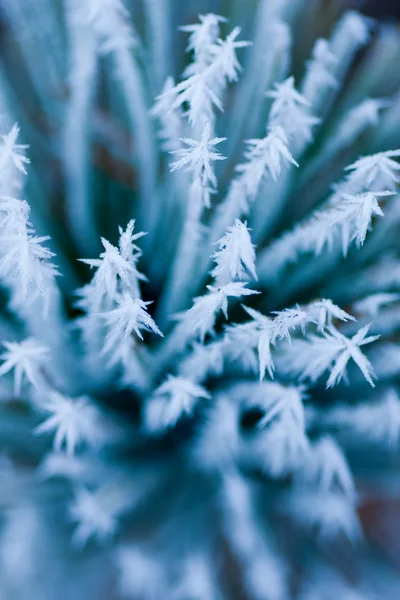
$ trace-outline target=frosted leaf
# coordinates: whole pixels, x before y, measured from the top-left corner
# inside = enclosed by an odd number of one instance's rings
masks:
[[[27,175],[25,165],[30,163],[30,159],[25,156],[24,151],[30,146],[23,144],[16,144],[20,130],[17,124],[15,123],[8,134],[2,135],[0,137],[0,180],[4,170],[8,161],[11,161],[18,170]]]
[[[206,121],[199,142],[190,138],[181,138],[181,141],[189,147],[171,151],[171,153],[181,157],[170,165],[172,172],[187,165],[188,171],[192,171],[194,179],[200,179],[203,189],[207,189],[209,182],[215,191],[217,185],[217,181],[212,166],[212,161],[221,160],[225,160],[226,157],[222,156],[219,152],[213,149],[217,145],[227,138],[211,138],[211,133],[212,129],[210,121]]]
[[[80,444],[97,445],[101,437],[102,432],[97,409],[86,395],[76,398],[67,397],[56,391],[50,391],[48,400],[44,402],[41,408],[51,414],[41,425],[36,428],[35,432],[40,435],[45,433],[54,432],[55,435],[53,445],[56,452],[60,451],[63,446],[68,454],[72,455]]]
[[[281,83],[276,83],[274,89],[266,93],[266,96],[272,98],[273,100],[269,116],[269,125],[282,127],[289,138],[298,136],[298,138],[308,142],[312,140],[312,127],[320,123],[320,119],[310,114],[310,104],[306,98],[295,89],[294,84],[294,78],[291,76]]]
[[[252,600],[282,600],[293,595],[302,600],[349,600],[360,576],[360,591],[396,598],[397,578],[366,548],[351,584],[341,585],[328,574],[351,558],[351,543],[361,538],[356,495],[345,452],[349,452],[363,499],[396,493],[395,469],[400,443],[400,257],[398,238],[400,219],[400,152],[393,144],[399,129],[398,29],[390,24],[378,27],[366,51],[358,52],[369,39],[370,20],[345,11],[337,28],[327,10],[321,30],[315,1],[265,0],[221,2],[244,27],[229,27],[224,18],[209,12],[193,22],[199,4],[152,0],[37,0],[3,0],[10,50],[18,48],[18,73],[12,73],[10,61],[0,65],[0,164],[0,341],[8,340],[0,353],[1,442],[14,463],[12,471],[0,463],[0,501],[5,517],[5,543],[0,551],[0,595],[38,599],[68,596],[95,599],[103,595],[152,600],[214,600],[242,594]],[[65,551],[65,507],[76,524],[73,540],[78,546],[93,542],[79,561]],[[23,190],[29,159],[11,114],[21,115],[32,150],[32,178]],[[189,18],[187,56],[174,56],[183,45],[173,33],[183,14]],[[43,525],[37,532],[14,505],[21,500],[25,507],[34,502]],[[315,583],[327,561],[324,584],[302,595],[305,576]],[[56,248],[64,276],[57,287],[53,253]],[[78,247],[88,248],[83,264],[73,262]],[[35,532],[48,550],[35,556]],[[74,286],[81,285],[77,306],[70,302]],[[22,560],[26,522],[29,560]],[[337,185],[333,180],[344,163],[349,165]],[[334,31],[329,40],[315,39],[320,31]],[[292,529],[289,544],[281,544],[282,533]],[[241,78],[243,55],[246,81],[227,89]],[[305,68],[299,63],[311,47],[315,43]],[[244,31],[252,34],[253,46],[241,39]],[[48,306],[47,320],[38,312],[39,304]],[[166,77],[182,67],[182,78]],[[151,110],[151,98],[165,85]],[[225,560],[217,565],[221,542]],[[145,44],[135,34],[135,20]],[[291,75],[292,61],[299,85]],[[231,582],[232,566],[239,571]]]
[[[305,308],[310,320],[316,323],[319,331],[323,331],[327,327],[331,327],[333,319],[338,319],[345,322],[348,321],[356,321],[355,317],[351,315],[336,305],[329,299],[321,299],[321,300],[313,302],[305,307]]]
[[[241,458],[245,464],[256,465],[271,477],[276,478],[284,477],[296,470],[302,465],[306,457],[309,445],[305,430],[305,423],[303,402],[304,392],[303,387],[284,386],[276,382],[265,382],[261,383],[238,383],[229,388],[229,398],[239,404],[241,415],[251,411],[255,408],[260,415],[251,437],[243,439]]]
[[[221,70],[223,76],[230,82],[237,81],[241,67],[236,56],[236,49],[249,46],[252,43],[245,41],[235,41],[241,31],[241,27],[235,27],[225,40],[218,39],[211,49],[212,53],[214,54],[215,70]]]
[[[336,356],[334,365],[327,383],[327,387],[331,387],[340,381],[344,374],[348,360],[352,358],[363,374],[368,383],[374,388],[375,385],[372,379],[374,375],[372,367],[369,361],[361,351],[360,347],[379,339],[379,335],[366,337],[370,326],[368,325],[361,329],[350,339],[338,333],[336,329],[330,328],[329,333],[333,345],[337,344],[340,355]],[[338,346],[341,346],[340,351]]]
[[[71,520],[77,522],[77,527],[73,536],[73,543],[78,547],[82,548],[90,538],[94,537],[103,543],[109,541],[115,533],[118,527],[118,519],[123,511],[129,506],[129,502],[126,492],[119,485],[113,486],[105,486],[94,491],[82,487],[77,490],[70,508]]]
[[[376,192],[370,192],[351,194],[340,191],[340,187],[326,203],[324,207],[316,211],[307,219],[295,226],[293,230],[282,234],[279,238],[263,251],[259,257],[257,268],[260,280],[270,276],[273,280],[278,278],[287,264],[298,261],[302,253],[321,254],[326,245],[329,249],[333,247],[335,241],[340,235],[343,254],[345,256],[351,243],[355,240],[358,246],[362,246],[374,215],[383,216],[383,212],[378,203],[378,198],[391,196],[395,193],[388,190]]]
[[[268,128],[268,135],[262,139],[255,139],[247,140],[248,149],[245,156],[248,162],[237,166],[236,170],[240,173],[241,178],[241,182],[245,187],[250,199],[254,199],[265,176],[268,172],[275,182],[278,178],[282,169],[282,162],[290,163],[298,167],[299,166],[292,156],[288,148],[288,141],[284,130],[279,126]]]
[[[315,43],[312,53],[312,59],[307,64],[307,69],[302,86],[302,94],[305,99],[309,101],[311,105],[318,104],[318,100],[324,99],[323,93],[326,89],[335,88],[339,85],[333,73],[333,68],[336,63],[336,58],[331,50],[328,42],[324,39],[318,39]]]
[[[39,468],[39,476],[44,479],[49,479],[55,477],[63,477],[69,480],[82,481],[87,473],[88,465],[82,457],[74,454],[68,454],[63,451],[51,451],[46,455]],[[94,467],[91,463],[89,468]]]
[[[176,586],[172,592],[171,600],[185,600],[193,597],[193,590],[196,590],[196,594],[197,600],[218,600],[219,595],[216,589],[216,583],[214,580],[214,570],[211,562],[206,555],[191,553],[181,561],[180,568],[180,575]]]
[[[269,317],[264,316],[263,314],[247,306],[243,306],[244,310],[254,319],[255,331],[254,336],[257,349],[259,365],[259,371],[260,383],[264,378],[267,370],[269,375],[273,379],[274,371],[274,365],[271,350],[273,331],[273,320]]]
[[[54,280],[58,273],[57,269],[50,261],[55,255],[42,244],[50,239],[48,236],[37,237],[29,220],[30,208],[26,200],[20,200],[7,196],[1,196],[0,201],[0,222],[3,230],[0,240],[0,276],[12,290],[16,304],[20,304],[20,297],[30,303],[39,295],[44,299],[44,308],[46,309],[49,299],[55,289]]]
[[[377,398],[354,405],[339,404],[330,408],[325,414],[318,414],[317,422],[321,428],[333,428],[339,437],[344,439],[349,445],[372,444],[382,448],[386,448],[392,452],[396,452],[400,442],[400,401],[398,391],[393,388],[386,391]]]
[[[194,303],[191,309],[180,316],[181,323],[186,330],[192,333],[193,336],[198,335],[202,341],[206,335],[213,332],[218,312],[221,311],[227,319],[228,299],[230,297],[239,298],[243,296],[258,294],[259,292],[252,290],[246,288],[246,284],[241,282],[231,282],[219,288],[211,286],[207,286],[209,293],[194,299]]]
[[[122,280],[125,285],[129,288],[131,283],[131,277],[134,270],[132,266],[121,254],[118,248],[114,246],[104,238],[101,239],[105,251],[101,253],[99,259],[78,259],[88,265],[92,268],[96,268],[96,272],[93,278],[92,284],[99,296],[99,302],[104,295],[111,299],[115,299],[118,287],[118,279]]]
[[[272,355],[272,348],[278,345],[279,340],[291,341],[291,334],[299,327],[304,337],[306,330],[306,325],[310,323],[318,324],[318,331],[323,331],[327,327],[331,326],[334,318],[344,321],[356,319],[337,306],[328,299],[323,299],[302,307],[291,308],[278,312],[273,312],[271,317],[265,316],[261,313],[249,307],[243,306],[247,313],[252,317],[253,321],[240,325],[233,326],[239,329],[247,328],[247,339],[243,338],[242,342],[246,343],[257,349],[259,361],[260,380],[264,380],[265,372],[268,369],[269,376],[273,378],[275,368]]]
[[[135,546],[123,546],[117,551],[116,561],[119,573],[118,582],[118,586],[121,593],[124,598],[145,597],[151,600],[155,600],[159,599],[161,594],[165,593],[166,583],[161,565],[159,559],[150,555],[146,550]]]
[[[175,82],[172,77],[168,77],[161,92],[160,96],[157,97],[153,107],[150,111],[151,116],[158,119],[161,126],[158,136],[163,142],[162,148],[167,151],[171,152],[180,148],[180,140],[182,137],[182,114],[180,109],[173,110],[172,107],[177,99],[177,94],[173,91],[175,87]]]
[[[316,158],[313,167],[315,171],[323,162],[347,149],[358,140],[363,133],[369,129],[376,126],[379,122],[380,116],[380,112],[390,104],[388,100],[373,98],[375,99],[368,98],[363,100],[358,104],[352,108],[341,117],[334,130],[328,138],[323,149],[321,156]]]
[[[214,107],[223,110],[221,97],[228,83],[236,80],[240,67],[236,57],[236,49],[247,46],[249,42],[235,41],[241,30],[236,27],[225,40],[216,39],[219,18],[214,15],[208,15],[202,21],[200,26],[188,26],[195,33],[196,39],[190,38],[190,45],[195,51],[195,61],[185,70],[184,74],[187,78],[165,93],[176,97],[171,106],[171,111],[188,104],[189,123],[194,124],[200,121],[201,125],[207,120],[214,121]]]
[[[0,377],[11,371],[14,371],[14,392],[16,396],[20,396],[23,382],[25,380],[38,389],[43,375],[42,370],[47,362],[50,349],[41,345],[38,341],[32,338],[29,338],[20,342],[2,342],[6,350],[0,355],[0,359],[4,361],[0,368]]]
[[[217,265],[210,274],[221,284],[237,279],[244,279],[246,269],[254,279],[257,279],[255,268],[255,249],[252,243],[249,230],[246,223],[242,223],[239,219],[235,219],[233,226],[229,227],[224,236],[217,242],[218,250],[214,253],[213,258]]]
[[[145,420],[147,429],[151,431],[161,431],[169,427],[173,427],[184,415],[191,415],[199,400],[211,398],[210,394],[202,387],[196,384],[188,378],[178,377],[169,375],[166,381],[159,386],[147,403],[145,407]]]
[[[191,351],[188,356],[183,359],[179,367],[179,374],[184,377],[190,378],[196,382],[201,382],[205,380],[208,375],[215,375],[219,376],[223,373],[224,365],[224,355],[225,339],[210,342],[206,345],[196,342],[193,345]]]
[[[400,294],[394,293],[378,293],[366,297],[358,301],[353,304],[354,311],[359,314],[374,318],[378,316],[382,308],[392,304],[400,299]]]
[[[277,339],[285,339],[290,341],[290,330],[294,329],[299,326],[304,336],[305,333],[305,326],[309,319],[309,316],[306,311],[302,309],[298,306],[297,308],[288,308],[278,312],[274,312],[275,316],[272,327],[273,331],[272,340],[273,344]]]
[[[289,418],[284,415],[282,419],[278,417],[278,422],[261,433],[262,437],[259,442],[260,465],[263,471],[270,477],[278,479],[286,477],[297,471],[301,466],[305,460],[309,450],[309,443],[306,434],[293,419]]]
[[[304,432],[305,428],[304,409],[302,401],[303,395],[302,387],[286,386],[273,382],[266,382],[260,385],[260,391],[257,391],[252,401],[263,407],[266,411],[264,416],[258,421],[257,426],[260,429],[267,427],[273,422],[274,418],[278,415],[289,424],[289,420],[299,429]]]
[[[321,540],[327,542],[332,540],[340,535],[344,535],[353,543],[359,542],[362,538],[362,530],[353,504],[340,494],[332,493],[307,492],[296,488],[288,500],[284,507],[297,524],[317,533]]]
[[[274,90],[267,92],[266,95],[274,100],[273,106],[271,108],[271,118],[274,119],[278,118],[282,113],[289,110],[295,106],[301,106],[308,107],[309,105],[308,101],[294,88],[294,78],[291,76],[281,83],[277,83]]]
[[[219,37],[219,24],[227,21],[225,18],[211,13],[204,15],[199,15],[199,23],[179,27],[183,31],[190,33],[187,48],[187,52],[193,51],[195,60],[185,71],[185,75],[192,75],[203,70],[211,63],[213,57],[212,50],[213,45]]]
[[[395,191],[396,185],[399,181],[400,164],[392,159],[400,157],[400,150],[391,150],[360,158],[344,169],[350,172],[348,182],[352,185],[357,186],[361,184],[367,190],[371,189],[371,186],[374,185],[378,191],[384,189],[391,191]]]
[[[363,15],[353,10],[347,10],[335,28],[332,43],[332,49],[335,55],[341,55],[348,51],[348,44],[360,46],[365,45],[369,39],[370,35],[369,30],[373,21],[367,18]]]
[[[289,373],[300,374],[302,378],[315,381],[327,370],[331,372],[327,382],[327,387],[331,387],[339,383],[345,375],[348,362],[352,358],[363,374],[368,383],[373,387],[375,386],[373,381],[374,373],[371,363],[359,348],[376,340],[381,336],[367,336],[369,325],[359,330],[352,338],[347,338],[332,326],[326,329],[321,336],[311,335],[304,340],[296,340],[291,351],[285,351],[286,357],[285,362]],[[286,370],[285,365],[280,365]]]
[[[149,331],[163,337],[163,335],[147,311],[147,306],[153,302],[149,301],[145,302],[138,298],[132,298],[128,292],[124,292],[121,296],[117,297],[116,300],[118,307],[105,313],[98,315],[103,318],[110,329],[110,335],[115,342],[117,339],[126,340],[129,335],[133,332],[141,339],[143,339],[142,330]]]
[[[137,268],[137,263],[142,254],[141,249],[134,243],[146,234],[142,232],[134,233],[135,220],[131,219],[125,230],[119,227],[119,247],[114,246],[104,238],[101,239],[105,251],[101,253],[98,259],[79,259],[96,271],[90,283],[77,290],[78,299],[77,306],[87,314],[78,321],[83,334],[87,337],[93,337],[99,333],[99,321],[102,311],[107,311],[107,315],[123,298],[136,297],[140,299],[140,289],[139,282],[148,280]]]
[[[86,22],[92,26],[100,41],[101,45],[101,51],[106,54],[123,49],[129,49],[136,45],[136,40],[132,29],[129,24],[129,13],[122,0],[85,0],[82,9]]]
[[[240,431],[238,427],[239,419],[237,404],[233,403],[226,394],[221,394],[211,402],[210,410],[206,414],[204,425],[200,430],[198,436],[195,441],[193,456],[196,463],[208,470],[213,470],[217,468],[219,472],[232,468],[232,463],[239,454],[241,445],[241,440]]]
[[[226,359],[225,364],[228,369],[233,368],[237,372],[238,368],[244,373],[254,375],[259,371],[259,358],[257,352],[258,341],[260,334],[254,322],[249,321],[242,323],[229,325],[225,327],[223,339],[224,345],[222,348],[224,357]],[[273,370],[273,363],[271,367]]]
[[[341,207],[342,214],[338,213],[337,218],[332,218],[331,225],[341,223],[346,220],[353,217],[354,221],[355,230],[353,235],[350,239],[354,238],[359,246],[364,243],[371,221],[373,215],[383,216],[383,212],[378,203],[378,198],[394,195],[394,192],[386,191],[380,192],[371,192],[355,195],[342,193],[341,195],[346,201]]]
[[[373,600],[373,596],[370,595],[363,584],[357,584],[349,583],[341,574],[336,572],[325,564],[318,564],[317,562],[312,565],[311,572],[302,587],[298,600],[335,600],[340,597],[343,600]]]
[[[173,95],[176,97],[171,106],[171,110],[175,110],[187,103],[190,107],[189,112],[189,122],[193,125],[202,119],[207,120],[213,119],[214,107],[218,108],[221,112],[223,110],[222,101],[218,94],[211,86],[204,73],[199,73],[189,77],[189,78],[178,84],[166,94]]]
[[[343,492],[350,501],[354,502],[355,498],[355,491],[354,482],[346,460],[340,448],[332,438],[325,436],[312,445],[305,466],[305,472],[304,476],[310,483],[317,482],[318,488],[320,492],[325,493],[333,492],[336,488]]]
[[[119,247],[120,253],[123,259],[124,259],[132,265],[136,263],[138,259],[142,256],[142,251],[134,242],[147,234],[144,232],[133,233],[135,225],[135,220],[131,219],[127,225],[126,229],[124,231],[121,226],[118,228],[120,236],[119,241]],[[140,276],[144,279],[146,277]]]

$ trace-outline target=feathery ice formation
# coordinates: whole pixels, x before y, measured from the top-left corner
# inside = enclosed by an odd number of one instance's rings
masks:
[[[3,0],[0,15],[5,34],[0,61],[0,218],[1,454],[0,596],[6,600],[88,599],[177,600],[307,600],[397,598],[400,580],[387,558],[371,541],[365,516],[373,502],[398,495],[400,420],[400,275],[399,240],[400,36],[393,25],[379,25],[352,10],[339,15],[327,39],[319,38],[314,4],[303,0],[224,3],[231,15],[200,14],[195,24],[187,6],[168,0],[124,3],[120,0]],[[175,51],[187,35],[186,55]],[[175,31],[187,14],[190,23]]]

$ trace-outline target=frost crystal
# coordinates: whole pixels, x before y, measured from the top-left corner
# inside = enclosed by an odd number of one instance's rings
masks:
[[[211,274],[215,277],[218,282],[222,284],[231,280],[242,279],[246,269],[254,279],[257,279],[255,268],[255,250],[251,240],[250,234],[246,223],[242,223],[239,219],[236,219],[232,227],[229,227],[224,237],[219,240],[218,245],[218,249],[214,256],[214,260],[217,264]]]
[[[327,382],[327,387],[331,387],[340,382],[346,373],[346,366],[351,358],[355,362],[370,385],[375,388],[373,380],[374,374],[371,363],[359,348],[376,340],[381,336],[367,336],[370,325],[368,325],[357,332],[352,338],[348,338],[342,334],[334,327],[330,327],[320,336],[310,335],[306,340],[296,340],[292,351],[284,351],[293,356],[293,363],[287,366],[288,371],[296,372],[303,378],[315,381],[327,370],[331,371]]]
[[[93,444],[96,442],[100,432],[96,408],[91,403],[90,399],[86,397],[81,397],[73,399],[64,396],[57,392],[53,391],[50,395],[49,400],[44,402],[42,408],[51,415],[40,425],[36,429],[36,433],[41,434],[55,431],[54,442],[54,447],[55,451],[60,451],[65,444],[66,453],[70,455],[74,453],[76,446],[82,442]]]
[[[16,168],[23,173],[27,175],[25,165],[30,163],[30,159],[23,154],[29,146],[25,144],[16,144],[20,130],[17,124],[14,124],[9,133],[1,136],[0,157],[0,173],[2,173],[6,170],[8,161],[12,161]]]
[[[132,298],[125,292],[122,297],[116,297],[116,301],[119,306],[115,309],[101,315],[104,319],[110,329],[110,335],[117,338],[126,338],[134,331],[139,338],[144,339],[141,330],[146,330],[162,336],[161,330],[159,330],[151,316],[147,312],[147,306],[152,302],[144,302],[139,298]]]
[[[210,182],[212,186],[211,191],[215,191],[217,186],[217,181],[211,165],[211,161],[222,160],[226,158],[213,148],[227,138],[214,138],[210,139],[211,131],[211,124],[208,120],[204,126],[202,133],[201,138],[198,142],[189,138],[182,138],[179,140],[189,147],[170,152],[181,157],[170,165],[172,171],[189,164],[188,169],[193,172],[194,182],[199,181],[204,195],[204,202],[207,207],[210,205],[208,183]]]
[[[146,409],[146,424],[150,431],[162,430],[168,427],[174,426],[183,415],[191,415],[198,401],[202,399],[210,399],[209,393],[202,387],[193,383],[190,379],[186,379],[179,377],[168,376],[167,380],[155,390],[153,397],[149,399]]]
[[[290,153],[288,149],[288,141],[284,129],[279,126],[269,127],[267,136],[262,139],[253,139],[246,142],[249,148],[245,156],[249,162],[237,167],[237,171],[242,174],[243,181],[246,185],[250,197],[254,197],[265,174],[269,172],[273,179],[276,181],[280,175],[282,167],[281,162],[283,158],[289,163],[299,166]]]
[[[14,342],[2,342],[5,349],[0,358],[4,361],[0,368],[0,376],[4,375],[10,371],[14,371],[14,392],[17,397],[21,394],[22,386],[24,379],[34,386],[38,388],[42,370],[46,363],[46,359],[50,349],[40,345],[35,339],[27,339],[20,343]]]

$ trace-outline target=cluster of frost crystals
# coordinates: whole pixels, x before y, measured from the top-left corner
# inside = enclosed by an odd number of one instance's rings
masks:
[[[352,10],[324,19],[324,39],[317,18],[325,4],[322,0],[271,0],[175,3],[171,0],[2,0],[1,14],[4,53],[0,56],[0,594],[1,600],[237,600],[349,600],[398,599],[400,579],[394,569],[396,520],[388,508],[397,500],[400,447],[400,250],[399,242],[400,120],[399,32],[393,24],[382,26]]]

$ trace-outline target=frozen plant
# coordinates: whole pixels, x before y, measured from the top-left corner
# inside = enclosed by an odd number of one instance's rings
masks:
[[[400,434],[400,207],[398,193],[400,177],[400,34],[394,24],[380,24],[333,1],[320,24],[323,0],[191,0],[2,0],[0,10],[0,598],[6,600],[238,600],[398,599],[400,579],[393,569],[396,529],[389,510],[383,511],[381,528],[369,516],[398,497]]]

